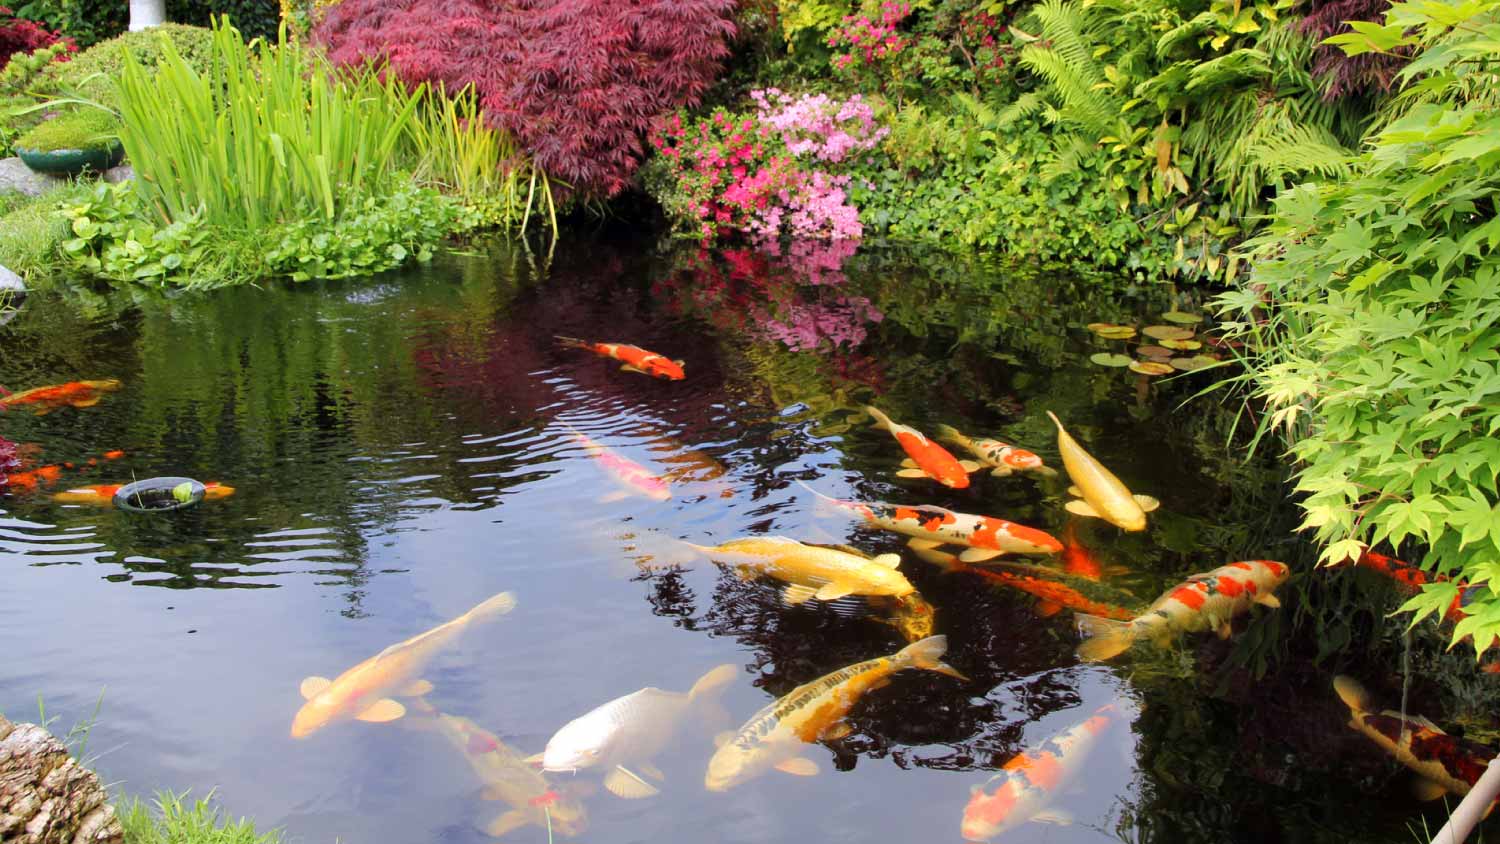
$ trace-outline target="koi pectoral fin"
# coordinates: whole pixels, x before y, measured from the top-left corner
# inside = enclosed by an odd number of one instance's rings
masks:
[[[1074,818],[1068,813],[1060,809],[1052,808],[1041,811],[1032,817],[1032,820],[1041,823],[1048,823],[1062,825],[1070,825],[1074,823]]]
[[[1267,592],[1257,595],[1253,600],[1254,602],[1271,608],[1280,608],[1281,604],[1280,600],[1272,593]]]
[[[819,601],[832,601],[853,594],[853,588],[846,584],[828,583],[816,591],[815,596]]]
[[[1010,467],[1002,465],[993,468],[990,475],[997,477],[1008,477],[1014,472]]]
[[[963,551],[958,558],[961,562],[969,563],[983,562],[1002,555],[1002,551],[991,549],[971,547]]]
[[[332,681],[327,678],[318,676],[311,676],[306,678],[301,682],[299,690],[301,695],[304,699],[310,699],[323,691],[331,685]]]
[[[1160,504],[1159,500],[1151,496],[1136,494],[1133,497],[1143,512],[1151,512],[1159,508]]]
[[[653,779],[659,781],[664,781],[665,777],[664,773],[656,766],[648,762],[642,762],[637,765],[640,772]]]
[[[623,371],[641,374],[647,374],[642,370],[630,364],[626,364],[619,367]]]
[[[929,475],[922,470],[917,468],[909,468],[900,470],[895,473],[898,477],[907,478],[925,478]]]
[[[1058,474],[1057,470],[1044,465],[1043,466],[1039,466],[1032,470],[1037,475],[1045,477],[1056,477]]]
[[[900,465],[905,468],[917,468],[918,464],[914,460],[910,458],[906,458],[902,460]]]
[[[659,789],[647,782],[638,775],[620,766],[616,766],[605,776],[604,783],[606,789],[616,796],[622,799],[641,799],[653,796],[659,793]]]
[[[410,697],[420,697],[431,692],[434,688],[432,683],[424,679],[420,679],[413,682],[399,691],[399,695]]]
[[[380,723],[392,721],[400,718],[405,714],[406,710],[402,704],[389,698],[384,698],[377,701],[356,716],[357,720]]]
[[[1103,518],[1091,505],[1080,499],[1076,499],[1066,502],[1065,509],[1069,512],[1081,516],[1091,518]]]
[[[914,550],[921,551],[931,550],[940,547],[943,543],[932,540],[914,538],[907,541],[907,545]]]
[[[959,463],[966,473],[972,473],[980,471],[984,466],[974,460],[960,460]]]
[[[783,599],[787,604],[795,606],[804,603],[815,596],[817,591],[808,586],[798,585],[789,585],[783,591],[782,595]]]
[[[1082,498],[1083,494],[1079,487],[1075,485],[1070,485],[1067,489],[1068,494],[1078,498]]]
[[[793,757],[773,766],[778,770],[796,776],[815,776],[819,770],[817,763],[805,757]]]
[[[898,568],[901,561],[900,555],[892,553],[882,554],[871,559],[871,563],[884,567],[894,569]]]
[[[1440,798],[1447,793],[1447,789],[1438,783],[1425,777],[1413,777],[1412,784],[1412,793],[1418,800],[1426,802]]]

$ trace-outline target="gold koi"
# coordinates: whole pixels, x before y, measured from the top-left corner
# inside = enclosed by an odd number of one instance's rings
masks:
[[[1069,491],[1079,498],[1066,504],[1068,511],[1080,516],[1100,518],[1129,532],[1143,531],[1146,526],[1146,513],[1157,509],[1159,502],[1149,496],[1135,495],[1113,474],[1084,450],[1064,428],[1056,416],[1049,410],[1048,415],[1058,428],[1058,444],[1065,468],[1074,485]]]
[[[788,604],[797,605],[811,599],[830,601],[851,595],[904,597],[915,593],[915,588],[898,569],[900,555],[886,554],[871,558],[852,548],[833,548],[806,544],[784,537],[769,536],[739,538],[711,547],[684,543],[707,557],[735,566],[746,579],[762,574],[790,584],[782,592]]]

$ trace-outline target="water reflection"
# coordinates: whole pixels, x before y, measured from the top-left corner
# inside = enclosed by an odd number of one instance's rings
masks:
[[[1359,795],[1339,756],[1301,752],[1342,728],[1325,683],[1246,680],[1278,649],[1285,618],[1263,613],[1231,643],[1198,640],[1112,668],[1077,664],[1071,618],[1017,582],[1063,583],[1088,600],[1133,609],[1185,574],[1246,557],[1287,557],[1288,515],[1276,506],[1281,468],[1225,454],[1220,410],[1173,411],[1194,385],[1158,381],[1140,404],[1132,382],[1079,361],[1085,325],[1162,306],[1106,285],[848,244],[764,251],[647,250],[602,239],[562,251],[549,265],[510,245],[364,284],[226,290],[209,297],[79,290],[31,299],[1,337],[0,383],[13,388],[108,377],[122,386],[94,406],[0,416],[6,438],[32,446],[30,469],[122,449],[125,455],[0,499],[0,589],[14,608],[0,615],[0,637],[23,645],[0,666],[0,706],[19,711],[40,692],[63,713],[78,711],[109,686],[100,732],[124,747],[100,765],[130,791],[215,785],[232,809],[310,840],[540,840],[535,772],[514,764],[576,714],[642,687],[688,690],[710,665],[738,666],[721,702],[736,724],[804,683],[934,635],[947,636],[947,660],[970,681],[905,671],[850,710],[841,728],[802,749],[825,773],[803,779],[769,774],[712,796],[700,786],[715,746],[703,735],[662,750],[654,799],[628,802],[588,788],[591,778],[552,775],[554,832],[617,840],[700,841],[706,828],[725,841],[957,839],[970,787],[1112,701],[1129,701],[1140,713],[1090,754],[1083,791],[1056,795],[1075,825],[1018,827],[1002,840],[1398,840],[1400,803]],[[1050,409],[1115,473],[1163,499],[1146,533],[1068,521],[1061,484],[981,472],[961,491],[894,476],[900,453],[859,409],[874,400],[893,418],[928,432],[945,424],[1019,445],[1055,465]],[[508,588],[521,600],[506,622],[476,630],[430,663],[410,730],[354,722],[294,744],[286,735],[302,678],[355,663]],[[919,559],[898,535],[819,515],[799,480],[839,499],[917,501],[1004,518],[1090,549],[1089,560],[1031,561],[1052,570],[935,568]],[[663,554],[658,538],[707,546],[766,534],[899,556],[918,598],[784,601],[785,584]],[[51,491],[137,476],[220,478],[235,496],[159,519],[52,501]],[[686,361],[687,381],[662,382],[619,371],[617,364],[557,347],[557,334],[631,342]],[[667,495],[617,496],[603,452],[665,482]],[[1202,665],[1230,665],[1227,693]],[[475,776],[502,805],[476,805]]]

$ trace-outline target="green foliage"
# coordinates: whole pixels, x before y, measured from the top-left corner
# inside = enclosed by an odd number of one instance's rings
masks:
[[[355,276],[382,271],[402,265],[410,256],[425,262],[432,257],[434,244],[450,233],[464,226],[471,228],[478,220],[464,218],[456,202],[430,189],[407,188],[379,198],[369,197],[351,205],[336,222],[314,217],[285,227],[265,257],[271,270],[297,281]]]
[[[139,37],[149,30],[127,33],[128,4],[112,0],[34,0],[20,8],[30,19],[47,21],[50,27],[74,38],[81,47],[88,47],[118,37]],[[275,38],[280,18],[280,6],[277,0],[165,0],[167,27],[187,25],[197,28],[209,28],[215,15],[226,15],[246,37]]]
[[[11,208],[0,220],[0,264],[20,274],[33,286],[45,282],[52,271],[61,264],[60,244],[69,237],[66,220],[59,213],[59,204],[77,201],[88,193],[87,186],[73,185],[38,198],[18,196],[4,200]]]
[[[145,218],[133,182],[117,184],[98,184],[86,200],[63,206],[62,211],[72,236],[62,244],[63,252],[71,265],[92,275],[116,281],[190,283],[205,257],[208,234],[198,213],[185,216],[165,225],[159,225]]]
[[[57,57],[68,52],[68,45],[64,42],[58,42],[28,53],[13,55],[0,74],[0,95],[16,95],[28,91],[45,70],[56,61]]]
[[[121,140],[143,187],[148,205],[167,222],[201,213],[208,224],[233,229],[260,229],[274,223],[316,217],[326,221],[338,220],[350,205],[393,192],[402,181],[397,158],[423,91],[407,92],[393,76],[383,82],[374,68],[339,77],[296,42],[246,45],[232,27],[222,26],[214,31],[209,70],[200,74],[167,41],[161,44],[163,53],[154,78],[128,53],[117,90],[123,122]]]
[[[81,51],[68,62],[50,65],[37,81],[42,93],[64,92],[112,106],[116,105],[114,83],[122,74],[128,52],[140,64],[154,72],[165,54],[164,44],[170,43],[172,50],[199,73],[206,71],[211,54],[212,32],[206,28],[176,24],[164,24],[150,29],[122,34]]]
[[[43,122],[19,136],[14,142],[15,147],[46,152],[62,150],[108,149],[116,143],[118,124],[113,114],[103,110],[92,108],[82,108],[67,112]]]
[[[120,807],[119,814],[126,844],[279,844],[283,839],[279,830],[258,834],[252,822],[244,819],[236,821],[223,817],[220,809],[211,804],[212,795],[185,805],[187,793],[160,792],[155,799],[155,812],[138,798]]]
[[[1469,582],[1467,617],[1453,627],[1454,644],[1469,634],[1481,654],[1500,638],[1500,504],[1495,491],[1500,469],[1500,229],[1500,105],[1493,93],[1493,63],[1500,59],[1500,0],[1469,0],[1455,5],[1408,2],[1392,6],[1385,25],[1361,24],[1336,40],[1352,52],[1406,48],[1422,51],[1403,72],[1405,111],[1370,134],[1368,152],[1348,163],[1352,178],[1332,185],[1307,184],[1282,193],[1265,234],[1249,244],[1255,261],[1249,287],[1219,300],[1238,320],[1230,329],[1249,344],[1250,380],[1269,411],[1263,426],[1284,433],[1302,466],[1295,485],[1303,494],[1304,525],[1325,545],[1323,560],[1342,561],[1366,545],[1385,543],[1431,570]],[[1446,609],[1459,590],[1455,581],[1430,585],[1403,607],[1418,620]]]

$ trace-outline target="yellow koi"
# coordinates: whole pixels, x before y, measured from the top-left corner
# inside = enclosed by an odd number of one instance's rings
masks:
[[[813,599],[830,601],[850,595],[903,597],[915,593],[915,588],[897,568],[901,557],[895,553],[870,558],[853,549],[808,545],[788,538],[771,536],[734,539],[716,546],[708,547],[684,543],[710,558],[734,565],[747,579],[760,573],[790,584],[782,593],[786,601],[794,605]]]
[[[774,768],[793,775],[808,776],[818,773],[817,763],[801,754],[802,744],[841,739],[853,730],[843,719],[865,693],[886,686],[892,674],[917,667],[966,681],[967,677],[940,660],[947,648],[946,636],[938,635],[913,643],[892,655],[865,661],[838,670],[799,687],[756,713],[733,737],[722,743],[711,759],[704,779],[707,790],[722,792]]]
[[[502,591],[458,617],[407,640],[388,647],[344,672],[333,680],[315,675],[302,680],[300,691],[306,702],[295,715],[291,730],[292,738],[302,738],[331,723],[352,719],[385,723],[405,715],[405,706],[387,696],[394,694],[410,697],[425,695],[432,687],[430,683],[417,677],[429,661],[472,623],[485,621],[507,613],[515,606],[514,594]]]
[[[1102,519],[1129,532],[1142,531],[1146,526],[1146,514],[1160,506],[1157,500],[1148,496],[1135,495],[1113,474],[1084,450],[1064,428],[1056,416],[1049,410],[1048,415],[1058,428],[1058,444],[1065,468],[1075,486],[1069,489],[1081,499],[1068,502],[1065,509],[1077,515]]]

